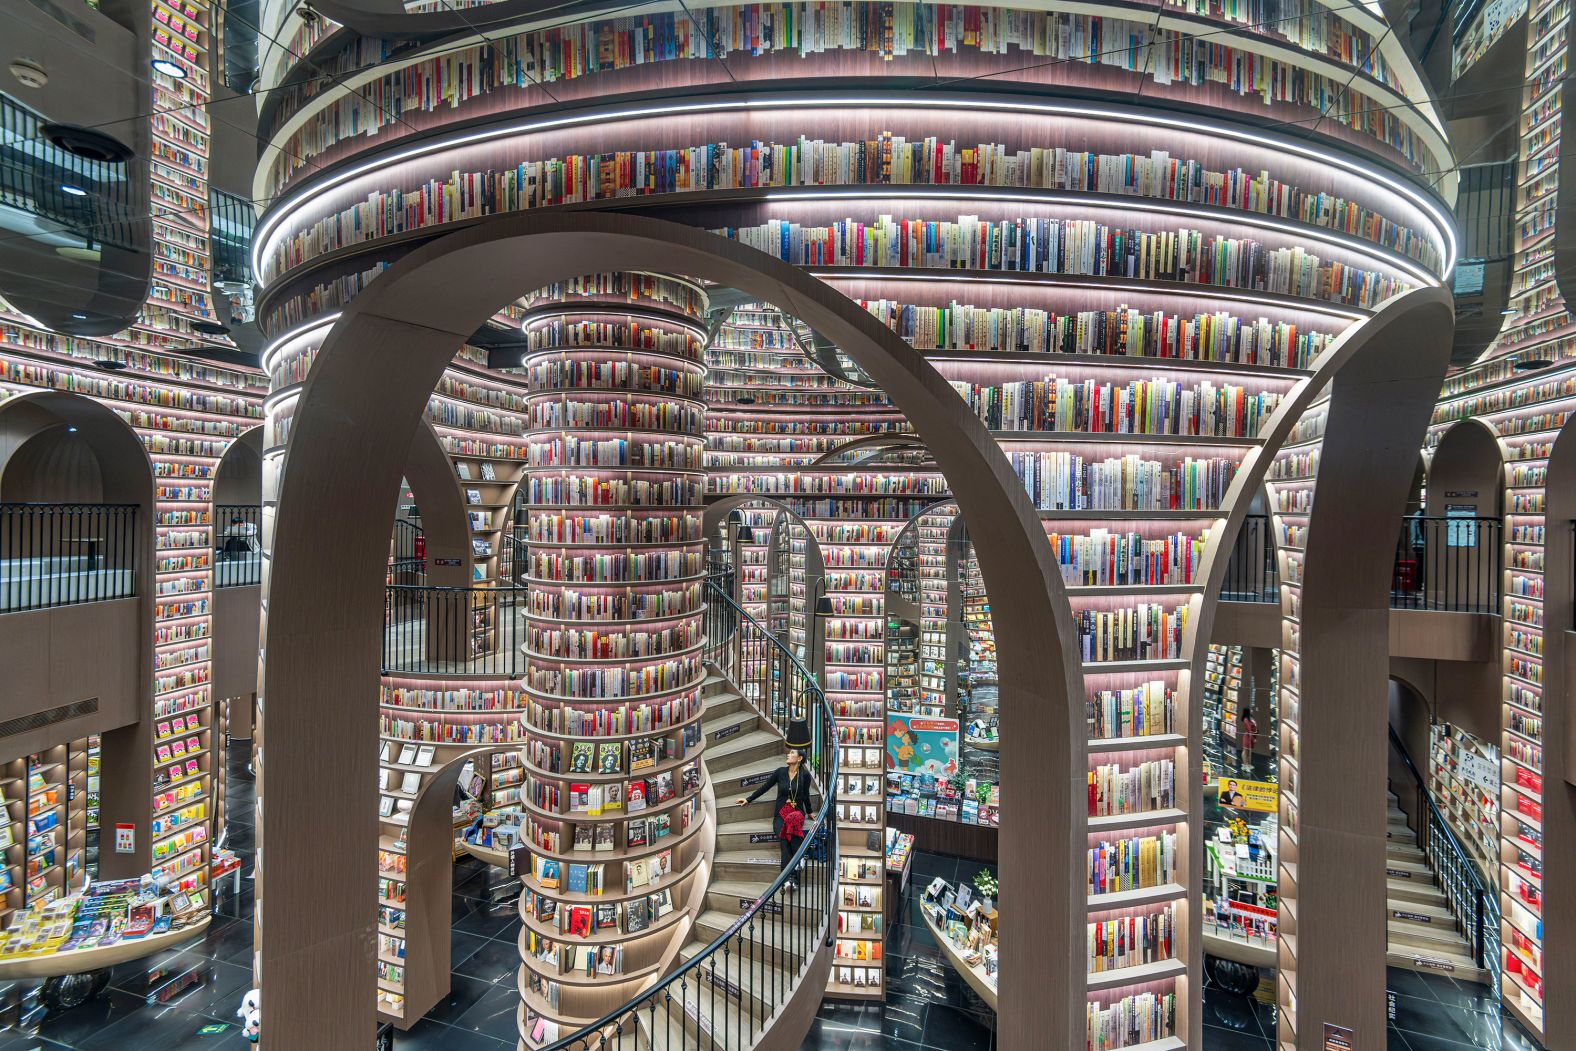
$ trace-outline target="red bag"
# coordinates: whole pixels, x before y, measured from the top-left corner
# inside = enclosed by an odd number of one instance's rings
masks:
[[[782,827],[779,838],[786,840],[792,840],[804,837],[804,814],[794,806],[792,802],[786,802],[779,810],[777,815],[782,822]]]

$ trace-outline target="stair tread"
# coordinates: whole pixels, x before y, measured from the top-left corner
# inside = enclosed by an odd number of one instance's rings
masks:
[[[759,716],[753,709],[745,708],[736,711],[703,717],[701,725],[704,733],[708,737],[720,729],[733,725],[740,725],[757,720]]]
[[[775,755],[754,760],[729,768],[725,771],[716,771],[717,779],[721,780],[742,778],[773,771],[782,765],[781,757]],[[707,749],[708,769],[714,756],[713,749]]]
[[[712,880],[708,886],[708,891],[733,897],[748,898],[752,900],[760,896],[777,876],[773,871],[769,878],[756,881],[733,878]]]
[[[787,970],[758,960],[743,960],[743,966],[733,963],[717,967],[717,973],[730,983],[747,993],[763,990],[775,995],[778,990],[792,986],[792,975]],[[709,943],[692,940],[680,950],[680,959],[685,962],[694,958],[706,948]]]
[[[696,918],[696,924],[719,929],[724,929],[737,920],[739,913],[730,913],[724,910],[716,909],[706,909]],[[785,909],[783,913],[777,915],[778,922],[784,925],[791,924],[804,927],[805,923],[795,923],[792,910]]]
[[[717,742],[708,742],[706,754],[709,765],[719,765],[730,756],[766,745],[781,746],[781,737],[777,734],[762,730],[754,730]],[[774,757],[768,769],[774,768],[781,763],[779,757]]]
[[[1453,923],[1454,919],[1448,908],[1440,905],[1433,905],[1409,901],[1392,899],[1387,902],[1387,909],[1412,912],[1428,916],[1437,920],[1447,920]],[[1395,920],[1396,916],[1389,919]]]

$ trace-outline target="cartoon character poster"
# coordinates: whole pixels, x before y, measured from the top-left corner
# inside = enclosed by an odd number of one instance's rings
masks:
[[[958,772],[959,724],[957,719],[903,716],[889,719],[886,742],[886,768],[897,772],[950,777]]]

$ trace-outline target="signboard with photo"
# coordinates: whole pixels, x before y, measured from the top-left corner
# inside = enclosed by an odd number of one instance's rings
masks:
[[[1278,809],[1278,786],[1274,783],[1222,778],[1218,782],[1218,797],[1220,806],[1266,813],[1276,813]]]

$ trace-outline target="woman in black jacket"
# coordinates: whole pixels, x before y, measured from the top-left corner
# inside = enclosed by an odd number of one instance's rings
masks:
[[[735,804],[742,807],[756,800],[772,788],[776,787],[776,798],[773,809],[773,827],[779,842],[781,868],[786,869],[799,843],[804,837],[806,824],[809,820],[811,778],[807,770],[803,768],[803,752],[790,744],[785,751],[785,765],[774,771],[770,779],[762,783],[747,797],[739,797]],[[802,817],[795,832],[785,833],[783,810],[788,806],[795,808]],[[796,881],[789,880],[785,888],[792,891],[797,889]]]

